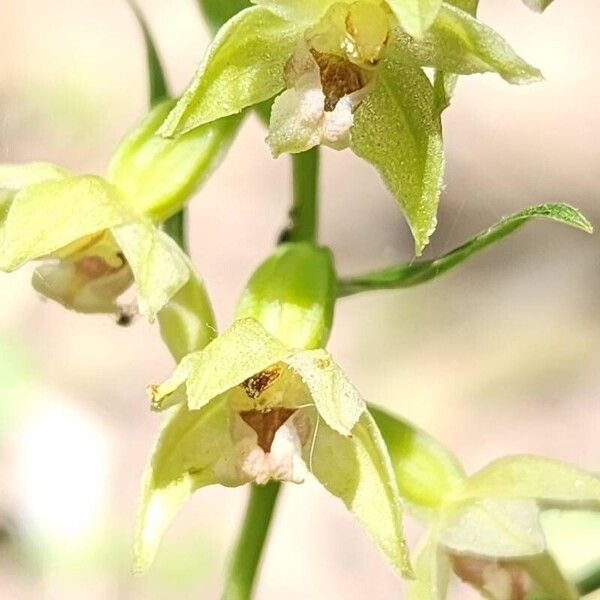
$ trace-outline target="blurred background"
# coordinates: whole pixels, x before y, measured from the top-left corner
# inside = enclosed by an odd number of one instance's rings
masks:
[[[144,578],[130,575],[131,547],[139,478],[161,419],[149,412],[144,387],[168,374],[173,365],[154,328],[140,320],[128,329],[119,328],[107,317],[83,317],[37,297],[30,285],[30,268],[0,278],[0,599],[169,600],[218,597],[226,558],[242,513],[246,490],[206,489],[189,502],[166,537],[156,564]],[[335,357],[366,397],[415,421],[448,445],[472,472],[504,453],[540,453],[597,472],[600,462],[600,240],[550,222],[539,221],[435,282],[410,290],[369,294],[340,301],[330,348]],[[445,121],[447,168],[438,227],[426,256],[442,254],[516,209],[544,202],[566,201],[582,209],[596,225],[600,224],[600,86],[598,72],[600,7],[595,0],[557,0],[542,17],[515,1],[482,1],[481,18],[503,33],[522,56],[543,70],[545,83],[513,88],[494,75],[463,77]],[[50,161],[80,172],[101,173],[120,138],[146,111],[145,63],[141,35],[125,2],[118,0],[0,0],[0,162]],[[190,235],[194,261],[205,278],[222,328],[230,323],[234,303],[253,269],[269,252],[285,222],[289,199],[289,160],[272,160],[263,141],[265,130],[250,117],[222,167],[192,202]],[[286,488],[266,555],[257,598],[380,600],[403,597],[402,585],[340,504],[311,482]],[[321,238],[334,249],[340,273],[357,273],[411,259],[411,237],[396,205],[371,168],[348,153],[323,152]],[[182,91],[200,59],[209,37],[193,0],[139,0],[162,50],[173,90]],[[600,554],[600,520],[586,513],[544,515],[550,542],[568,573],[581,575]],[[473,598],[470,591],[455,585],[454,599]]]

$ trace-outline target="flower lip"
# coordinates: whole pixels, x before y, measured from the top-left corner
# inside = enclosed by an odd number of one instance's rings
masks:
[[[269,453],[276,434],[279,429],[296,411],[296,409],[284,408],[279,407],[266,411],[252,410],[240,412],[239,415],[257,434],[257,444],[265,453]]]
[[[340,99],[363,88],[367,83],[365,74],[360,68],[349,61],[333,54],[321,53],[311,48],[311,53],[319,68],[320,77],[324,95],[325,95],[325,111],[330,112],[334,110]]]

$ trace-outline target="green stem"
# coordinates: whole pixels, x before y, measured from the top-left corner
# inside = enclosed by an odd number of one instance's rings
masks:
[[[180,247],[184,252],[188,253],[186,237],[186,221],[187,221],[185,209],[182,209],[168,219],[163,223],[163,229]]]
[[[227,580],[222,600],[251,600],[257,573],[270,524],[280,489],[280,482],[272,482],[265,486],[252,485],[244,521],[227,574]],[[316,242],[317,236],[318,208],[318,172],[319,158],[318,147],[307,152],[293,156],[293,206],[290,214],[291,225],[283,237],[286,241],[295,241]]]
[[[577,588],[580,594],[584,596],[593,592],[600,589],[600,565],[598,565],[596,569],[588,574],[586,577],[577,582]]]
[[[226,586],[222,596],[222,600],[247,600],[251,598],[257,573],[275,506],[281,486],[280,482],[272,482],[264,486],[252,485],[243,525],[229,568]]]
[[[290,214],[291,224],[283,237],[285,241],[305,241],[315,243],[317,238],[318,220],[318,182],[319,148],[317,147],[308,151],[292,156],[293,174],[293,204]]]

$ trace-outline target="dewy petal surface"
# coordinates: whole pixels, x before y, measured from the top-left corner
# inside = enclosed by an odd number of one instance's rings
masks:
[[[483,498],[506,499],[534,499],[549,505],[560,505],[576,508],[600,508],[600,478],[561,462],[543,457],[524,455],[504,457],[495,461],[471,477],[459,494],[458,500],[471,500]]]
[[[189,375],[187,381],[188,407],[193,410],[201,408],[216,396],[240,384],[249,378],[290,356],[294,351],[266,332],[260,324],[252,319],[240,319],[202,350],[188,356],[186,360]]]
[[[349,381],[329,353],[321,349],[296,353],[284,361],[301,377],[318,412],[328,426],[341,435],[349,436],[352,429],[366,409],[366,404],[356,389]]]
[[[162,429],[143,477],[141,503],[137,521],[135,545],[135,571],[145,571],[153,560],[163,535],[180,508],[196,489],[218,482],[213,467],[220,458],[233,450],[229,430],[229,420],[230,412],[225,398],[219,398],[199,411],[189,411],[184,404],[175,409],[168,417]]]
[[[310,25],[322,17],[327,11],[330,6],[341,1],[339,0],[251,0],[253,4],[267,8],[287,21],[294,22],[305,25]],[[340,0],[346,2],[349,0]]]
[[[50,180],[61,179],[70,175],[69,171],[59,166],[48,163],[41,163],[14,164],[0,164],[0,189],[4,189],[17,191],[27,186]]]
[[[434,21],[442,4],[442,0],[387,0],[387,3],[398,19],[403,29],[410,35],[419,38],[424,34]]]
[[[408,600],[445,600],[447,592],[448,584],[451,571],[449,559],[445,552],[439,545],[439,525],[436,521],[428,532],[417,553],[414,562],[415,580],[408,582]]]
[[[440,536],[440,542],[453,552],[493,558],[516,558],[536,555],[545,551],[546,545],[544,535],[539,522],[539,508],[533,500],[493,500],[483,499],[468,505],[449,509],[444,516]]]
[[[166,120],[159,133],[169,136],[182,134],[194,128],[227,116],[238,113],[245,108],[271,98],[284,88],[284,67],[301,35],[301,31],[297,25],[283,19],[264,7],[254,6],[239,13],[221,28],[211,45],[193,81]]]
[[[113,234],[125,257],[131,269],[138,288],[138,304],[140,312],[152,319],[185,284],[190,276],[188,263],[182,251],[171,238],[148,222],[138,222],[123,225],[113,228]]]
[[[93,176],[78,176],[46,181],[25,187],[14,196],[4,223],[2,240],[0,238],[0,269],[11,271],[19,267],[29,260],[40,258],[53,253],[73,242],[86,236],[126,222],[134,218],[125,205],[117,190],[103,179]]]
[[[467,12],[444,2],[437,18],[429,31],[422,40],[415,40],[408,35],[399,31],[394,32],[393,42],[390,46],[390,53],[407,65],[433,67],[449,73],[468,74],[494,72],[510,83],[523,84],[540,81],[542,76],[539,70],[520,58],[507,42],[491,28],[477,20]]]
[[[412,572],[403,534],[401,502],[388,454],[377,427],[369,413],[365,411],[352,431],[352,438],[345,437],[336,432],[324,423],[318,425],[314,444],[307,443],[304,448],[305,461],[314,475],[329,492],[341,499],[355,516],[379,550],[383,552],[397,571],[404,576],[410,576]]]
[[[377,71],[374,84],[354,114],[354,126],[351,133],[351,147],[357,155],[371,163],[377,168],[386,184],[401,206],[414,237],[416,254],[420,255],[436,227],[438,202],[441,189],[443,165],[443,152],[440,120],[434,109],[432,86],[422,69],[404,65],[388,57],[383,60]]]

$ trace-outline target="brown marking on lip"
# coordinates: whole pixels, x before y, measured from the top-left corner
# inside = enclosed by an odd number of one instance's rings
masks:
[[[463,555],[451,555],[451,560],[454,572],[463,581],[479,589],[483,589],[488,582],[486,578],[486,568],[496,568],[504,572],[508,580],[510,596],[507,596],[507,600],[524,600],[527,595],[532,589],[533,585],[530,577],[524,567],[518,564],[503,560],[493,560]]]
[[[361,89],[365,86],[366,82],[360,68],[349,61],[333,54],[321,53],[311,48],[311,52],[319,68],[322,87],[325,95],[325,110],[329,112],[333,111],[341,98]]]
[[[263,392],[279,378],[282,372],[282,368],[278,366],[273,366],[252,376],[240,384],[248,397],[254,400],[258,399]]]
[[[282,408],[275,408],[267,412],[263,412],[256,410],[244,411],[239,413],[241,418],[257,433],[257,442],[260,448],[266,453],[270,452],[275,435],[277,431],[296,411],[296,409]]]

